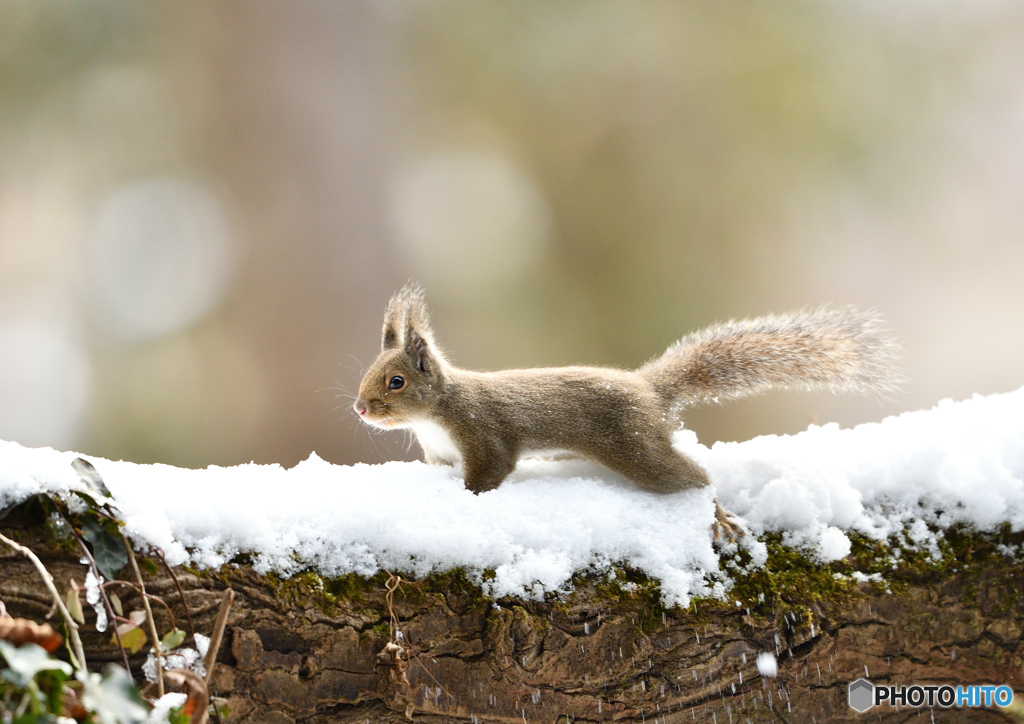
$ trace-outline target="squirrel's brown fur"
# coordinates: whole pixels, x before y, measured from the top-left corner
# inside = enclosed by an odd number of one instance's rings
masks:
[[[670,347],[666,353],[635,371],[587,367],[542,368],[484,373],[460,369],[448,363],[433,337],[421,288],[408,284],[391,299],[385,315],[381,354],[364,375],[354,407],[366,423],[385,429],[412,428],[429,463],[462,464],[467,488],[478,493],[497,487],[525,455],[567,451],[594,459],[648,490],[667,493],[710,484],[706,471],[671,446],[672,435],[680,426],[680,408],[703,402],[749,395],[784,386],[865,392],[892,390],[898,381],[894,371],[898,348],[875,315],[847,307],[729,322],[690,335]],[[736,530],[719,507],[717,525],[732,537]]]

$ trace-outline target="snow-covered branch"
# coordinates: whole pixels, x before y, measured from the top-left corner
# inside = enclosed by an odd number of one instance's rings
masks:
[[[719,570],[710,535],[714,490],[700,490],[667,495],[647,493],[596,464],[580,460],[525,460],[499,489],[476,496],[466,490],[456,470],[417,463],[335,466],[314,455],[293,468],[254,464],[193,470],[90,458],[108,486],[134,540],[162,548],[170,562],[218,567],[240,553],[249,554],[257,571],[290,574],[309,567],[331,577],[350,572],[369,575],[385,568],[417,576],[461,566],[481,579],[488,594],[537,596],[566,586],[573,572],[624,563],[660,580],[666,603],[686,604],[693,595],[724,595],[729,581],[708,574]],[[1024,388],[1015,392],[954,402],[846,430],[828,424],[791,436],[770,436],[705,448],[689,430],[678,433],[675,444],[709,470],[722,503],[754,533],[784,531],[786,539],[824,562],[844,557],[850,550],[849,531],[881,539],[896,535],[903,545],[934,550],[937,529],[959,522],[989,531],[1007,522],[1015,532],[1024,529]],[[0,441],[0,509],[37,493],[64,493],[82,485],[71,463],[78,453],[28,448]],[[747,536],[755,562],[764,560],[764,545]]]

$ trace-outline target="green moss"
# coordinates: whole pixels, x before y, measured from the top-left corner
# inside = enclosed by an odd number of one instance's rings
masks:
[[[372,634],[377,638],[386,641],[391,639],[391,629],[390,620],[386,619],[371,627]]]
[[[632,568],[625,566],[614,566],[608,574],[582,573],[576,574],[573,580],[575,587],[582,588],[591,584],[597,599],[616,603],[621,606],[633,608],[639,613],[645,624],[659,619],[667,610],[662,601],[660,581]]]
[[[997,587],[1000,596],[998,604],[1004,611],[1010,610],[1018,599],[1020,579],[1014,580],[1013,567],[993,566],[1004,558],[999,545],[1019,549],[1024,542],[1024,533],[1012,534],[1007,524],[996,534],[982,533],[960,526],[943,531],[935,540],[938,554],[905,545],[898,536],[886,541],[878,541],[856,533],[848,533],[851,543],[851,554],[844,559],[826,564],[816,562],[804,552],[785,545],[781,534],[769,534],[761,538],[768,550],[767,564],[759,568],[749,567],[750,555],[743,551],[729,561],[723,558],[722,569],[735,581],[728,597],[763,615],[778,615],[792,611],[802,618],[810,616],[809,607],[815,604],[835,604],[859,595],[858,573],[878,578],[873,584],[896,595],[912,584],[956,584],[960,600],[977,601],[978,593],[969,574],[976,574],[989,567],[1006,572]],[[698,606],[715,604],[701,601]]]
[[[1007,526],[995,534],[984,534],[958,526],[936,536],[933,553],[908,546],[901,535],[885,542],[850,532],[851,552],[846,559],[823,564],[784,542],[782,533],[762,536],[768,554],[765,566],[753,566],[746,550],[721,559],[720,577],[732,582],[726,601],[695,598],[685,611],[663,605],[659,581],[625,565],[614,566],[610,572],[589,571],[573,575],[574,593],[567,596],[550,594],[543,604],[525,603],[512,597],[496,602],[503,608],[521,608],[547,630],[549,614],[578,615],[578,607],[608,604],[627,616],[641,631],[658,629],[666,616],[685,618],[688,625],[699,625],[725,610],[776,619],[792,614],[798,622],[808,623],[826,611],[863,594],[860,573],[873,577],[871,585],[898,594],[912,585],[955,585],[960,600],[977,600],[983,593],[987,604],[1001,614],[1019,607],[1024,583],[1012,567],[993,565],[1004,560],[999,546],[1024,551],[1024,533],[1012,533]],[[369,578],[351,574],[330,579],[308,570],[285,580],[272,574],[261,577],[271,592],[277,596],[333,614],[341,606],[365,608],[381,616],[388,573],[381,572]],[[460,568],[415,580],[403,579],[395,600],[416,608],[439,603],[459,612],[492,602],[480,587],[489,574],[473,575]],[[999,579],[973,575],[990,568]],[[387,620],[381,620],[379,635],[389,636]]]
[[[305,571],[288,578],[283,578],[274,573],[269,573],[263,576],[262,580],[275,598],[303,605],[312,605],[323,612],[329,614],[337,610],[337,597],[328,591],[323,578],[315,572]]]
[[[768,550],[768,558],[764,567],[752,567],[749,554],[744,549],[731,560],[723,560],[722,570],[731,576],[734,582],[729,594],[731,599],[740,601],[743,606],[764,614],[785,605],[800,602],[801,608],[814,603],[837,600],[852,595],[857,583],[848,577],[851,572],[840,570],[844,566],[835,564],[823,565],[812,560],[804,553],[783,544],[781,534],[769,534],[762,539]]]
[[[339,577],[322,579],[324,593],[334,601],[343,600],[353,602],[363,601],[374,591],[383,587],[387,574],[380,572],[374,576],[367,578],[354,573],[350,573]]]
[[[482,600],[486,598],[483,594],[481,588],[463,568],[456,568],[443,573],[433,573],[422,580],[426,590],[445,594],[448,597],[468,598],[475,600]]]

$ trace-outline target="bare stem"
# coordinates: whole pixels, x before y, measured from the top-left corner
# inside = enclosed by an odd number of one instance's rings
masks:
[[[99,583],[101,580],[101,575],[92,555],[81,536],[75,531],[74,527],[69,525],[72,534],[76,539],[83,553],[88,560],[94,575],[97,581],[97,586],[106,611],[114,630],[114,636],[120,649],[125,670],[126,670],[131,677],[132,673],[128,660],[126,650],[121,639],[115,619],[115,614],[104,589]]]
[[[149,600],[135,554],[126,534],[121,530],[121,536],[140,590],[143,605],[146,612],[153,644],[157,668],[157,677],[158,697],[164,697],[164,684],[162,658],[162,648]]]
[[[79,626],[72,618],[54,584],[52,577],[39,558],[28,548],[8,538],[0,532],[0,541],[6,544],[26,557],[33,563],[43,580],[64,620],[74,650],[73,655],[75,668],[86,671],[86,661],[84,651],[79,634]]]
[[[214,665],[222,640],[227,621],[228,613],[234,599],[234,592],[231,588],[227,588],[222,595],[220,606],[204,664],[206,669],[206,683],[209,687],[212,680]]]
[[[195,631],[189,607],[177,576],[167,562],[162,551],[156,548],[156,554],[160,559],[165,568],[175,584],[182,602],[187,618],[190,631],[194,639]]]
[[[153,594],[149,594],[137,584],[129,581],[119,580],[105,581],[102,585],[104,589],[110,586],[114,585],[126,587],[135,592],[161,604],[169,615],[172,628],[177,628],[176,621],[172,610],[166,602],[159,596]]]

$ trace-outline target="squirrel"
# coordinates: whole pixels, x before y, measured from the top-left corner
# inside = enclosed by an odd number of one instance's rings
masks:
[[[449,362],[433,337],[422,288],[409,283],[392,297],[385,312],[381,352],[363,377],[353,409],[365,423],[384,430],[412,429],[429,464],[462,465],[466,487],[477,494],[496,488],[512,472],[520,458],[566,452],[595,460],[646,490],[667,493],[711,485],[707,471],[672,446],[672,435],[682,426],[681,410],[697,404],[757,394],[774,388],[791,386],[866,393],[893,390],[900,381],[896,369],[898,346],[876,314],[862,312],[853,307],[819,309],[716,324],[673,343],[665,353],[634,371],[592,367],[545,368],[482,372],[460,369]],[[716,501],[715,538],[733,541],[744,533]]]

